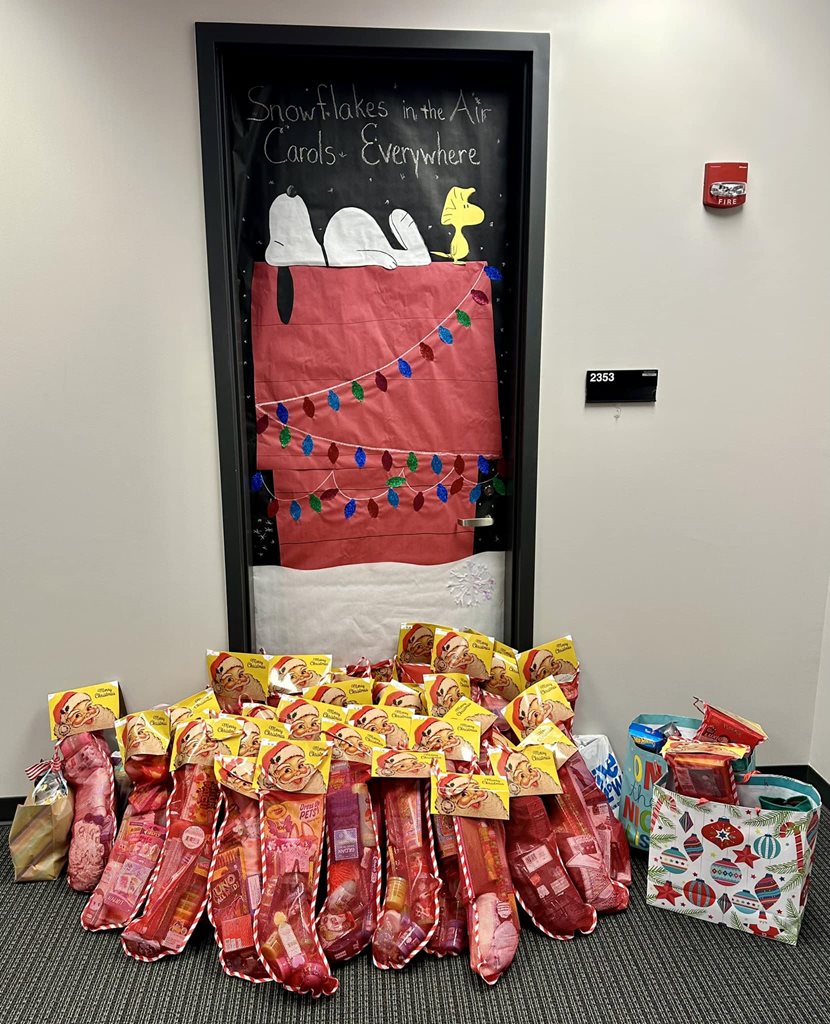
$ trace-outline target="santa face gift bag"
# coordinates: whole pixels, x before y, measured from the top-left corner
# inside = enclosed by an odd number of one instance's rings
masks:
[[[368,945],[375,930],[380,912],[381,882],[379,833],[381,806],[369,781],[372,749],[384,745],[380,734],[338,722],[324,722],[324,732],[332,744],[332,761],[326,800],[327,870],[326,895],[318,923],[318,933],[327,957],[336,961],[349,960]]]
[[[701,801],[676,793],[668,775],[655,785],[646,900],[651,905],[792,945],[796,944],[805,908],[819,825],[821,801],[814,787],[782,776],[756,774],[738,787],[739,805]],[[801,809],[792,809],[793,800]]]
[[[52,738],[58,742],[63,760],[63,775],[72,790],[75,804],[68,862],[68,883],[74,889],[85,892],[93,891],[100,880],[111,851],[116,831],[115,786],[109,746],[102,732],[114,727],[120,699],[118,684],[113,682],[49,694],[49,704]]]
[[[233,719],[194,719],[176,728],[171,765],[174,778],[173,789],[167,805],[165,842],[142,916],[133,921],[122,934],[122,946],[126,954],[138,960],[151,961],[183,951],[206,906],[208,877],[214,849],[216,824],[219,807],[219,789],[214,774],[215,756],[231,756],[238,751],[241,729]]]
[[[129,715],[116,723],[116,733],[126,773],[133,787],[129,794],[127,806],[117,838],[101,879],[81,915],[82,926],[90,931],[124,927],[135,915],[143,902],[150,879],[161,852],[166,832],[166,807],[172,782],[168,764],[169,720],[165,711],[152,710]]]
[[[254,928],[256,947],[271,977],[290,991],[315,997],[334,994],[339,984],[332,974],[317,933],[315,910],[325,821],[326,796],[332,749],[326,742],[293,739],[261,742],[254,781],[259,790],[261,857],[263,890]]]

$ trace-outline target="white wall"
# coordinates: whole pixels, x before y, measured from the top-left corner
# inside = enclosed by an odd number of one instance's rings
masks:
[[[830,209],[824,178],[830,152],[830,70],[824,58],[830,11],[821,0],[792,5],[772,0],[558,0],[515,0],[506,21],[502,0],[423,1],[415,7],[370,3],[198,0],[127,2],[0,2],[0,104],[4,155],[0,165],[0,328],[4,342],[0,601],[7,709],[0,759],[0,795],[23,792],[22,766],[48,751],[44,694],[77,681],[122,677],[130,706],[146,705],[202,684],[201,649],[225,642],[225,616],[217,453],[205,260],[193,31],[196,19],[549,31],[552,35],[552,110],[541,422],[537,638],[573,631],[586,667],[579,725],[609,731],[620,748],[627,719],[641,710],[685,711],[691,692],[717,698],[769,726],[767,761],[807,760],[830,558],[827,481],[828,260],[823,231]],[[582,380],[587,367],[660,366],[660,399],[655,409],[583,409]],[[752,200],[740,215],[716,219],[700,210],[701,166],[706,159],[748,159]]]
[[[814,717],[814,727],[809,762],[825,780],[830,780],[830,589],[828,589],[828,598],[826,608],[822,648]]]

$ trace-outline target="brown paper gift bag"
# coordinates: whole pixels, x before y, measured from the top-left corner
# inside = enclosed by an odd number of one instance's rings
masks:
[[[17,807],[9,836],[9,847],[14,866],[15,881],[20,882],[51,880],[58,878],[66,865],[70,833],[73,817],[73,798],[70,792],[47,804],[34,804],[31,794]]]

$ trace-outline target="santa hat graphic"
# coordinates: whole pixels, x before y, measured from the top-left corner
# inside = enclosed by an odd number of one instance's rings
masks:
[[[428,627],[421,623],[413,623],[408,631],[403,636],[401,644],[402,650],[406,650],[411,642],[418,633],[422,632],[431,633],[432,631],[428,629]]]
[[[533,682],[535,679],[535,674],[538,670],[541,663],[549,653],[543,649],[532,649],[528,654],[523,666],[523,674],[528,682]]]
[[[226,652],[222,652],[211,662],[210,669],[211,675],[214,680],[216,679],[217,672],[224,662],[231,658],[233,656]]]
[[[61,724],[63,714],[73,697],[83,696],[87,696],[76,691],[66,691],[55,705],[53,711],[53,716],[56,723]],[[73,709],[69,706],[68,711]],[[73,702],[73,705],[78,702]]]
[[[436,659],[443,654],[448,643],[455,638],[459,636],[459,634],[451,631],[447,633],[440,639],[436,645],[434,655]]]

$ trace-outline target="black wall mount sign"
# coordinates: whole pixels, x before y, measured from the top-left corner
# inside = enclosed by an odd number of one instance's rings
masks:
[[[626,370],[590,370],[586,372],[585,395],[586,404],[654,403],[656,399],[658,376],[658,369],[628,369]]]

